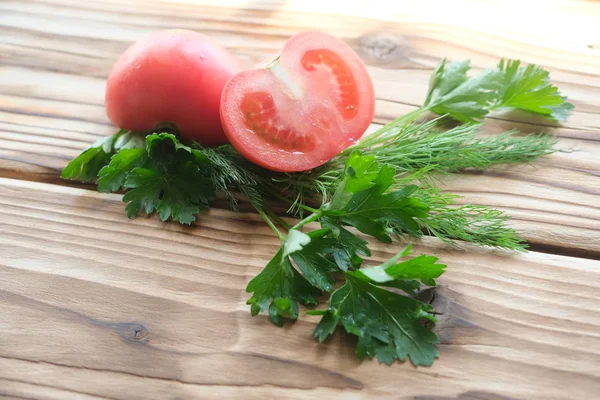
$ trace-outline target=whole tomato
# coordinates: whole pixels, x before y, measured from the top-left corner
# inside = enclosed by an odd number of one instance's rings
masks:
[[[237,61],[222,47],[212,41],[206,36],[193,31],[183,30],[167,30],[157,32],[135,43],[120,56],[109,75],[106,91],[106,111],[111,121],[120,128],[135,131],[148,133],[169,127],[175,129],[183,139],[194,140],[203,145],[210,146],[228,143],[220,121],[219,110],[222,90],[225,84],[239,69]]]

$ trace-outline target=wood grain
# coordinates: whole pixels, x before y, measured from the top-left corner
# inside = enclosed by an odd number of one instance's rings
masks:
[[[339,332],[327,345],[318,345],[311,337],[316,317],[303,316],[295,324],[279,329],[262,317],[251,318],[246,303],[245,283],[262,268],[278,246],[278,239],[254,215],[211,210],[192,229],[143,217],[132,222],[123,215],[120,196],[27,181],[0,178],[0,302],[3,311],[0,326],[0,395],[41,399],[98,398],[109,399],[224,398],[255,399],[273,398],[384,399],[515,399],[582,399],[600,391],[600,312],[596,306],[600,289],[600,262],[538,253],[519,255],[475,249],[466,253],[444,247],[431,238],[418,243],[418,251],[434,253],[450,266],[435,297],[436,308],[443,313],[436,329],[442,341],[440,359],[430,368],[415,368],[408,364],[385,367],[374,361],[358,362],[353,355],[353,341]],[[377,246],[373,262],[389,257],[396,248]]]
[[[600,392],[600,209],[597,201],[600,189],[600,3],[585,1],[563,2],[520,2],[518,10],[509,2],[467,0],[403,2],[373,1],[207,0],[1,0],[0,5],[0,343],[0,399],[269,399],[416,399],[425,400],[590,399]],[[85,145],[116,130],[104,115],[104,81],[115,59],[129,44],[153,30],[183,27],[207,33],[233,52],[246,68],[270,58],[294,32],[310,29],[322,29],[347,41],[365,59],[377,90],[377,108],[373,128],[416,108],[424,99],[429,73],[440,58],[471,59],[476,70],[493,65],[500,57],[517,58],[549,68],[556,83],[578,108],[562,126],[523,114],[494,114],[486,121],[482,134],[491,135],[515,127],[524,132],[544,131],[559,137],[558,152],[531,166],[497,167],[483,173],[457,175],[444,179],[444,188],[465,196],[461,201],[485,204],[509,211],[514,225],[537,251],[519,255],[468,247],[463,250],[449,249],[430,237],[416,243],[417,251],[438,255],[449,267],[436,293],[434,304],[441,313],[436,330],[441,340],[439,360],[430,368],[415,368],[407,363],[386,367],[374,361],[358,362],[353,354],[354,340],[338,332],[325,346],[310,338],[317,319],[303,315],[298,322],[277,329],[264,317],[250,317],[245,286],[275,252],[279,242],[255,214],[214,209],[202,215],[196,227],[184,227],[150,218],[126,219],[120,196],[95,193],[92,186],[60,181],[59,172]],[[373,263],[389,257],[398,248],[375,245]]]
[[[471,58],[476,69],[492,65],[501,57],[516,57],[548,67],[557,83],[576,105],[576,111],[562,127],[548,125],[547,121],[524,115],[494,115],[486,124],[485,133],[493,133],[516,127],[525,132],[545,131],[560,137],[559,152],[532,167],[496,168],[482,175],[446,179],[446,189],[465,196],[463,201],[489,205],[507,210],[513,217],[513,224],[535,248],[588,257],[600,257],[600,211],[596,200],[600,192],[600,96],[599,53],[589,44],[600,43],[600,32],[591,16],[600,16],[600,5],[591,3],[566,5],[560,11],[562,26],[576,26],[590,36],[571,36],[558,29],[547,29],[545,24],[498,25],[495,19],[511,11],[507,8],[483,2],[463,1],[455,7],[420,5],[408,8],[375,2],[371,7],[355,6],[338,7],[340,3],[267,1],[250,2],[226,1],[217,6],[201,1],[179,1],[87,2],[76,0],[21,0],[0,2],[0,176],[63,184],[58,173],[70,159],[96,138],[113,133],[115,129],[105,117],[103,105],[104,81],[114,60],[132,42],[150,31],[166,28],[189,28],[207,33],[227,47],[248,67],[271,57],[292,33],[308,29],[321,29],[343,38],[354,47],[368,64],[378,95],[375,123],[384,123],[413,109],[423,101],[431,68],[444,56],[456,59]],[[471,8],[480,18],[466,18],[457,10]],[[547,23],[560,13],[550,4]]]

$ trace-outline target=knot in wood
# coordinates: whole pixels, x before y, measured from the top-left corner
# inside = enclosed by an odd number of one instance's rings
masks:
[[[407,45],[406,40],[402,37],[384,33],[377,33],[375,34],[366,35],[360,38],[360,46],[363,53],[364,53],[379,63],[386,64],[404,58]]]
[[[139,324],[135,324],[131,323],[133,324],[128,324],[124,331],[125,337],[130,340],[135,340],[137,341],[142,340],[148,336],[148,331],[143,325]]]

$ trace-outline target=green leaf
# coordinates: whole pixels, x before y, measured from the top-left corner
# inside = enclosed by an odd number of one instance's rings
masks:
[[[573,104],[566,102],[567,98],[561,95],[558,88],[550,83],[549,77],[549,73],[539,66],[530,64],[525,67],[520,67],[520,60],[511,60],[505,61],[503,58],[498,65],[498,69],[504,72],[504,79],[499,98],[494,106],[495,108],[506,107],[519,109],[549,116],[558,120],[562,120],[566,119],[571,110],[574,108]]]
[[[392,242],[388,235],[387,228],[390,224],[402,231],[418,236],[421,228],[415,218],[423,218],[428,216],[429,207],[419,199],[407,196],[414,189],[414,185],[395,192],[380,194],[377,185],[369,189],[356,193],[339,214],[342,221],[347,224],[354,226],[363,233],[371,235],[384,242]]]
[[[346,183],[343,190],[350,193],[354,193],[372,187],[379,174],[379,168],[374,156],[366,156],[358,151],[353,151],[346,160],[344,173],[346,178]]]
[[[339,269],[346,271],[358,268],[363,262],[363,257],[370,257],[371,253],[367,241],[357,236],[340,225],[338,221],[325,217],[321,219],[321,225],[325,228],[330,229],[332,235],[336,240],[336,246],[332,248],[330,253]]]
[[[324,291],[329,292],[333,289],[334,280],[330,274],[338,268],[322,254],[316,253],[312,253],[308,251],[302,251],[291,254],[291,257],[302,273],[303,275],[310,284]]]
[[[146,142],[145,135],[136,133],[129,131],[121,131],[124,133],[115,139],[114,146],[116,150],[128,149],[139,148],[145,148]]]
[[[416,219],[427,217],[429,212],[429,207],[416,197],[410,197],[418,187],[414,185],[409,185],[399,190],[392,192],[386,192],[394,182],[395,169],[387,164],[380,166],[373,160],[373,156],[361,156],[360,152],[353,152],[350,159],[346,164],[346,177],[337,190],[332,201],[322,208],[322,214],[331,221],[336,220],[342,223],[353,226],[360,231],[374,237],[383,242],[389,243],[393,240],[389,235],[390,229],[398,233],[406,232],[416,236],[421,235],[420,226]],[[347,186],[349,182],[360,183],[352,186],[352,190],[361,189],[352,193]]]
[[[134,168],[129,172],[114,175],[118,178],[125,174],[123,186],[129,190],[122,199],[129,203],[126,209],[129,218],[135,218],[142,210],[148,215],[156,211],[162,221],[172,219],[183,224],[190,224],[196,220],[196,214],[209,206],[209,202],[215,197],[215,188],[200,168],[208,162],[206,158],[189,147],[182,145],[172,134],[150,134],[146,139],[146,146],[147,160],[142,168]],[[126,156],[131,155],[129,166],[140,160],[134,158],[135,153],[125,150],[121,151],[127,151]],[[116,185],[111,179],[106,182]],[[107,178],[111,170],[107,168]],[[139,157],[143,157],[140,152]]]
[[[130,148],[126,149],[121,149],[117,154],[113,155],[109,164],[105,166],[99,171],[98,186],[97,188],[99,192],[115,192],[119,190],[123,184],[127,175],[135,168],[143,166],[146,162],[148,158],[147,152],[145,148]]]
[[[394,288],[399,289],[403,291],[412,297],[417,297],[418,293],[421,288],[421,283],[417,280],[391,280],[393,281],[379,282],[372,282],[379,286],[391,287]]]
[[[252,316],[268,310],[271,321],[278,326],[283,326],[283,318],[298,319],[298,302],[305,304],[317,304],[317,297],[320,292],[295,270],[288,258],[283,258],[283,252],[281,248],[277,253],[260,273],[248,283],[246,291],[253,294],[247,302],[251,307]]]
[[[208,157],[200,151],[184,145],[172,134],[165,133],[155,134],[157,133],[146,136],[146,147],[149,157],[153,161],[154,167],[159,170],[170,170],[174,165],[178,165],[184,162],[192,161],[201,168],[209,165]]]
[[[322,342],[333,333],[340,321],[347,332],[358,337],[356,352],[358,359],[378,357],[380,362],[390,365],[396,360],[404,361],[408,357],[414,365],[431,365],[439,353],[435,346],[439,341],[438,337],[422,323],[423,319],[433,318],[431,306],[422,303],[412,298],[385,290],[370,283],[356,272],[346,273],[346,283],[332,294],[326,311],[312,335]]]
[[[348,157],[345,164],[344,173],[345,178],[339,185],[331,201],[326,207],[330,209],[342,209],[348,202],[354,193],[374,187],[377,183],[377,180],[381,173],[379,166],[374,156],[365,156],[359,151],[353,151]]]
[[[100,170],[110,163],[111,157],[123,148],[131,148],[143,146],[143,139],[137,134],[125,130],[121,130],[112,136],[104,137],[99,139],[70,162],[63,170],[61,174],[61,178],[79,180],[85,182],[97,180]]]
[[[196,164],[192,162],[188,162],[179,166],[175,170],[165,174],[162,197],[157,207],[157,209],[160,219],[164,221],[170,218],[183,224],[190,224],[196,220],[196,214],[201,210],[208,208],[210,201],[214,199],[215,195],[214,189],[208,180],[202,176]]]
[[[142,168],[135,168],[127,177],[124,186],[130,189],[124,196],[122,200],[127,203],[126,211],[129,218],[134,218],[142,211],[149,215],[153,213],[156,209],[160,200],[160,196],[164,181],[164,175],[158,171]]]
[[[181,166],[175,171],[162,172],[151,169],[137,168],[130,173],[125,180],[124,187],[130,189],[123,198],[123,202],[130,202],[126,208],[129,218],[135,218],[142,210],[147,214],[157,211],[161,220],[165,221],[170,218],[183,224],[190,224],[196,220],[196,214],[207,207],[209,202],[214,197],[214,189],[204,185],[202,179],[198,174],[198,169],[193,163],[188,163]]]
[[[113,145],[115,138],[119,133],[115,135],[99,139],[91,146],[86,149],[68,164],[63,170],[61,174],[61,178],[79,180],[84,182],[96,180],[100,170],[109,163],[112,155],[114,154]]]
[[[427,285],[434,286],[435,282],[434,279],[442,275],[445,271],[446,265],[437,263],[438,258],[433,256],[421,255],[406,261],[398,262],[400,258],[407,256],[411,249],[410,244],[404,250],[388,260],[384,263],[378,266],[360,269],[356,274],[364,276],[374,283],[385,283],[396,280],[410,280],[408,281],[418,280]]]
[[[392,243],[392,238],[388,234],[386,225],[382,220],[373,219],[357,213],[340,217],[340,221],[346,224],[354,227],[361,232],[375,238],[384,243]]]
[[[323,237],[329,233],[329,229],[321,229],[309,232],[307,234],[291,228],[286,239],[282,245],[282,262],[288,262],[288,256],[290,256],[308,282],[312,285],[324,291],[332,291],[334,281],[330,273],[338,270],[337,266],[326,257],[332,251],[330,247],[336,245],[335,240]]]
[[[440,115],[448,114],[452,118],[462,122],[471,122],[480,120],[488,113],[490,108],[495,102],[502,84],[504,74],[500,71],[495,69],[488,69],[470,78],[466,75],[470,68],[468,60],[460,62],[453,62],[447,66],[445,58],[438,65],[433,73],[424,107]]]
[[[310,237],[310,242],[303,246],[303,248],[290,254],[291,258],[311,285],[328,292],[333,290],[334,279],[330,274],[338,270],[337,265],[328,258],[327,256],[337,244],[335,240],[330,238],[326,238],[321,235],[328,232],[328,230],[319,230],[310,232],[306,236]]]
[[[426,255],[420,255],[412,259],[396,264],[392,265],[384,270],[387,274],[395,279],[417,279],[429,286],[434,286],[435,284],[434,278],[437,278],[445,272],[446,265],[437,263],[438,259],[437,257]]]
[[[424,104],[424,108],[441,115],[447,115],[456,120],[463,122],[481,121],[491,110],[499,108],[514,108],[549,116],[557,120],[565,119],[574,107],[566,98],[559,93],[558,88],[549,83],[549,73],[539,66],[531,65],[520,67],[520,60],[500,61],[497,68],[486,70],[468,78],[467,73],[470,68],[468,60],[448,64],[444,58],[436,67],[430,79],[428,94]]]
[[[470,61],[466,60],[450,63],[447,67],[447,61],[444,57],[435,68],[430,78],[427,96],[425,101],[425,105],[431,104],[433,99],[441,98],[468,80],[467,72],[470,68]]]

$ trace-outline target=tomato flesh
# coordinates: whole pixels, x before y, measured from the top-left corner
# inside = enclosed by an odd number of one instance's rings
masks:
[[[302,58],[302,66],[308,71],[313,71],[320,67],[329,70],[338,87],[338,91],[340,110],[344,119],[352,119],[357,115],[358,111],[357,107],[359,103],[356,85],[352,73],[346,63],[334,52],[326,49],[319,49],[317,50],[311,50],[305,53]]]
[[[272,170],[289,172],[309,170],[325,163],[361,137],[371,122],[374,112],[374,96],[372,83],[365,66],[357,55],[346,43],[323,33],[309,32],[296,35],[287,42],[278,58],[263,68],[240,72],[225,85],[221,102],[221,117],[226,135],[235,148],[252,162]]]
[[[314,140],[309,136],[300,134],[285,124],[278,115],[272,96],[265,92],[254,92],[244,96],[241,105],[241,110],[246,115],[245,120],[246,126],[254,133],[277,147],[290,151],[311,151],[315,145]]]

